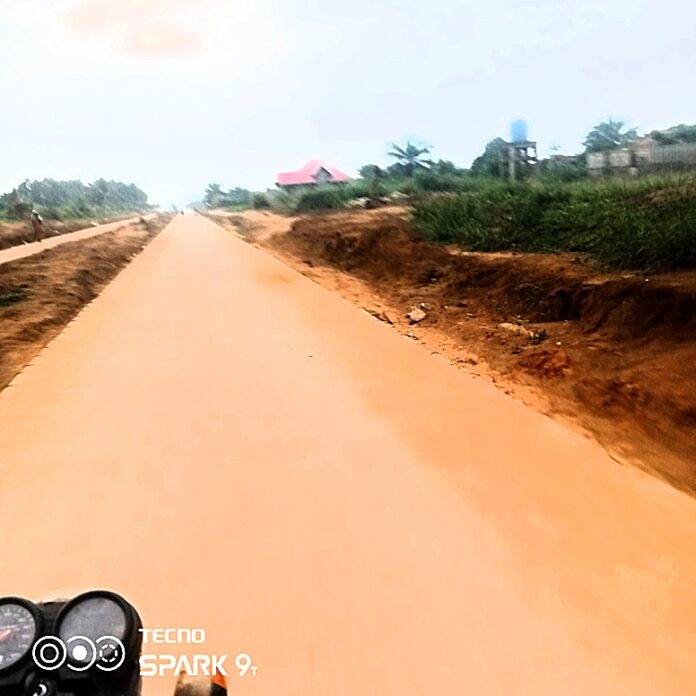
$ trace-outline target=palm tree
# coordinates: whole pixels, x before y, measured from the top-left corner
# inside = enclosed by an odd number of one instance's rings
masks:
[[[430,154],[431,148],[427,146],[419,147],[408,141],[404,148],[392,143],[392,149],[387,155],[395,158],[402,167],[407,176],[412,176],[413,172],[418,169],[427,169],[429,164],[428,160],[423,159],[423,155]]]
[[[587,152],[600,152],[617,149],[633,142],[637,137],[637,130],[634,128],[627,130],[623,130],[627,123],[623,121],[614,121],[611,117],[608,121],[597,124],[587,136],[584,145]]]

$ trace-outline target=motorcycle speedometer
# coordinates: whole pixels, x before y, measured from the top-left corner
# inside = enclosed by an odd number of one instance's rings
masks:
[[[125,600],[116,594],[104,591],[94,591],[79,596],[71,601],[61,610],[56,623],[57,635],[68,647],[68,661],[77,669],[86,668],[97,660],[100,667],[108,669],[122,664],[128,655],[139,651],[142,638],[139,631],[142,625],[136,612]]]
[[[60,617],[58,636],[65,642],[74,636],[84,636],[94,641],[104,636],[113,636],[121,640],[125,638],[128,627],[128,618],[124,609],[118,602],[107,596],[89,596],[70,603]]]
[[[15,666],[30,654],[34,643],[38,636],[39,628],[38,609],[28,601],[16,598],[5,598],[0,601],[0,673]]]

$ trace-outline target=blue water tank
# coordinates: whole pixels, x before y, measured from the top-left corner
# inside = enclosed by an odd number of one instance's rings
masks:
[[[519,143],[528,141],[528,123],[524,120],[514,120],[511,125],[511,139],[513,143]]]

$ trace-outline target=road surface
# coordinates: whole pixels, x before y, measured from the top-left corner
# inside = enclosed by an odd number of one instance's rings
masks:
[[[205,627],[207,652],[250,653],[259,675],[230,679],[233,695],[291,696],[501,694],[693,694],[696,682],[696,501],[633,468],[617,464],[602,449],[426,351],[373,318],[201,217],[179,216],[0,396],[0,528],[4,531],[0,592],[39,598],[80,588],[107,587],[123,593],[138,606],[148,627]],[[145,694],[167,695],[172,681],[147,681]]]
[[[72,242],[97,236],[139,222],[140,216],[108,223],[55,236],[48,236],[41,241],[18,245],[0,250],[0,265],[12,261],[30,256],[65,243]],[[148,214],[144,219],[151,219],[155,214]]]

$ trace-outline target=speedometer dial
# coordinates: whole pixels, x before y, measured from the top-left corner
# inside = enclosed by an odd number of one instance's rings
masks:
[[[16,664],[30,652],[37,635],[38,627],[33,613],[28,607],[16,600],[10,599],[0,602],[0,672]]]
[[[61,616],[59,630],[59,637],[66,642],[72,637],[77,635],[84,636],[94,641],[104,636],[112,636],[124,641],[127,627],[127,617],[122,607],[111,598],[102,596],[95,596],[81,599],[70,605]]]

